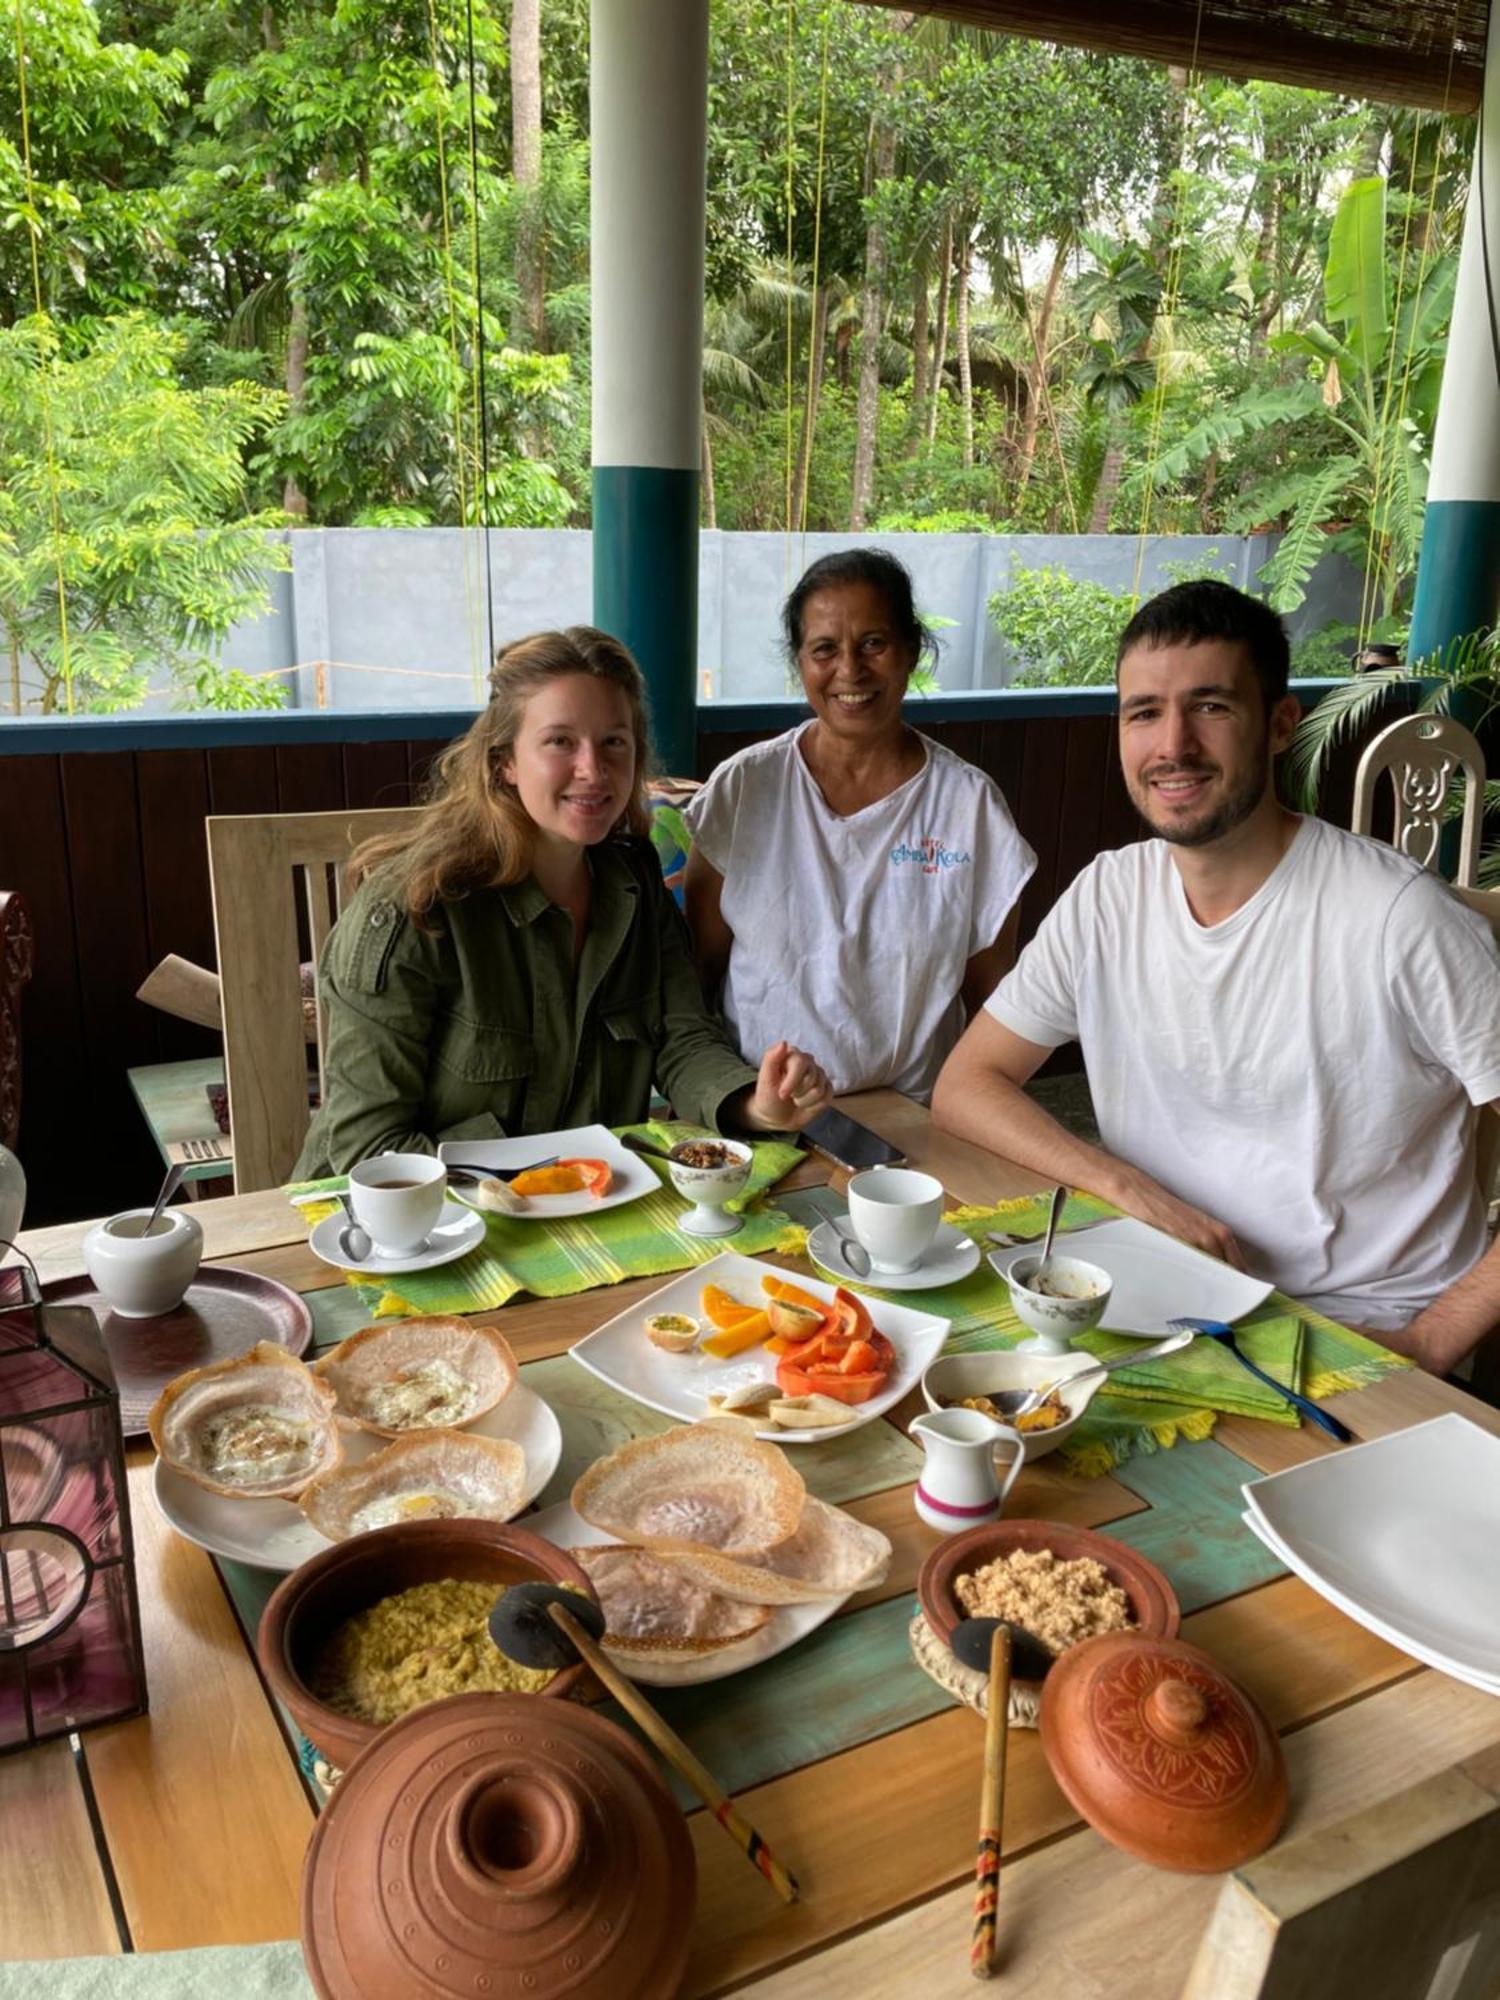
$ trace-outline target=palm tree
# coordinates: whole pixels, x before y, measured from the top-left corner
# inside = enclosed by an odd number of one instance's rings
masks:
[[[1073,288],[1073,304],[1090,325],[1090,347],[1079,368],[1076,378],[1089,404],[1107,412],[1107,442],[1087,530],[1091,533],[1107,533],[1114,499],[1120,483],[1125,451],[1124,413],[1153,389],[1157,370],[1148,353],[1163,290],[1159,272],[1141,247],[1127,239],[1115,241],[1084,231],[1083,241],[1094,260],[1094,267],[1080,274]]]

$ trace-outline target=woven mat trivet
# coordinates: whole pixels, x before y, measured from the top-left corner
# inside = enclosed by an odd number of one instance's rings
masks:
[[[944,1643],[933,1633],[924,1614],[919,1611],[909,1625],[909,1643],[914,1660],[939,1686],[984,1717],[988,1709],[988,1675],[964,1667]],[[1007,1716],[1011,1727],[1037,1728],[1040,1706],[1040,1691],[1031,1687],[1012,1684]]]

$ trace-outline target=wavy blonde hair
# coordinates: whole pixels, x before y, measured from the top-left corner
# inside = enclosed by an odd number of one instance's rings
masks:
[[[610,835],[647,833],[646,783],[650,757],[644,683],[636,661],[621,642],[594,627],[579,626],[533,634],[500,648],[490,673],[490,700],[470,729],[437,757],[413,832],[379,836],[362,843],[350,860],[350,880],[357,883],[378,869],[388,871],[409,912],[423,928],[435,905],[481,887],[509,885],[524,878],[531,866],[535,828],[513,785],[503,777],[530,699],[553,681],[581,674],[608,682],[625,693],[636,753],[632,796]]]

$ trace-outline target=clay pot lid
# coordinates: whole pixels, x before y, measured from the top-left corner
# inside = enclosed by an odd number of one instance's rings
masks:
[[[681,1811],[643,1751],[615,1724],[572,1703],[522,1695],[469,1694],[430,1704],[393,1723],[350,1765],[315,1829],[303,1870],[301,1928],[307,1968],[321,2000],[447,2000],[447,1996],[568,1996],[568,2000],[668,2000],[680,1987],[692,1936],[696,1877],[694,1850]]]
[[[1039,1732],[1054,1775],[1071,1804],[1110,1842],[1156,1865],[1193,1872],[1217,1872],[1237,1866],[1265,1849],[1279,1832],[1287,1809],[1287,1774],[1278,1738],[1257,1703],[1204,1651],[1180,1640],[1120,1632],[1096,1636],[1063,1653],[1043,1684]]]

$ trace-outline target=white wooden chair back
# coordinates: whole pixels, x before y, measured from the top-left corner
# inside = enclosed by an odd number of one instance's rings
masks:
[[[342,903],[344,867],[355,847],[373,835],[394,832],[409,823],[419,808],[394,808],[303,814],[210,816],[206,822],[219,969],[236,1194],[280,1185],[289,1177],[310,1122],[307,1086],[308,1045],[301,992],[297,912],[299,895],[305,904],[312,957],[315,964]],[[324,1026],[320,998],[317,1022],[317,1074],[322,1077]]]
[[[1461,772],[1466,782],[1456,883],[1470,887],[1477,879],[1486,769],[1482,750],[1471,733],[1451,718],[1424,714],[1400,718],[1376,735],[1362,753],[1355,775],[1352,830],[1363,835],[1371,833],[1378,780],[1389,772],[1396,800],[1392,845],[1424,867],[1437,872],[1447,793],[1455,774]]]
[[[1227,1876],[1180,2000],[1323,2000],[1324,1996],[1358,1996],[1358,2000],[1491,2000],[1500,1989],[1500,1748],[1491,1748],[1320,1831],[1286,1841]]]

